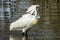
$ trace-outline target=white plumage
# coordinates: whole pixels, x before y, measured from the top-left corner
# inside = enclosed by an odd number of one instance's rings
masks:
[[[24,32],[28,29],[32,27],[32,25],[35,25],[37,23],[38,19],[36,19],[41,17],[39,16],[40,17],[35,17],[37,16],[37,12],[36,7],[40,6],[38,5],[33,5],[29,7],[26,12],[28,13],[21,16],[23,17],[20,18],[16,21],[12,23],[11,23],[10,27],[10,31],[13,30],[22,30],[22,32]]]

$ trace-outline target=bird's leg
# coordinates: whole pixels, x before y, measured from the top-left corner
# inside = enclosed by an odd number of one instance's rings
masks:
[[[22,34],[22,40],[26,40],[26,33],[24,31]]]
[[[22,33],[22,38],[23,36],[22,40],[27,40],[28,38],[27,31],[29,30],[26,30],[26,31]]]
[[[27,33],[28,31],[26,29],[25,37],[26,35],[26,40],[28,40],[28,34]]]

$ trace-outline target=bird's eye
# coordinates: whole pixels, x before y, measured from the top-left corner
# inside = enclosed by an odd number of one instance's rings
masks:
[[[34,15],[33,12],[32,15]]]
[[[33,15],[35,15],[34,11],[32,14]]]

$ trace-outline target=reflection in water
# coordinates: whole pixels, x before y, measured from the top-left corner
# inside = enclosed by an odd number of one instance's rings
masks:
[[[20,37],[16,36],[18,37],[14,36],[10,36],[10,39],[8,40],[23,40],[23,37],[19,36]],[[28,37],[28,39],[26,40],[33,40],[33,37]]]
[[[10,36],[10,39],[8,40],[22,40],[22,37],[20,36],[18,37],[14,36]]]

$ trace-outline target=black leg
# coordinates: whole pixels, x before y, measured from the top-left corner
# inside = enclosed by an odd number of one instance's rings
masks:
[[[24,37],[25,33],[22,33],[22,37]]]
[[[22,37],[25,37],[25,40],[28,40],[28,33],[27,35],[28,29],[26,32],[22,33]]]
[[[27,32],[29,31],[26,31],[25,36],[26,36],[26,40],[28,40],[28,36]]]

